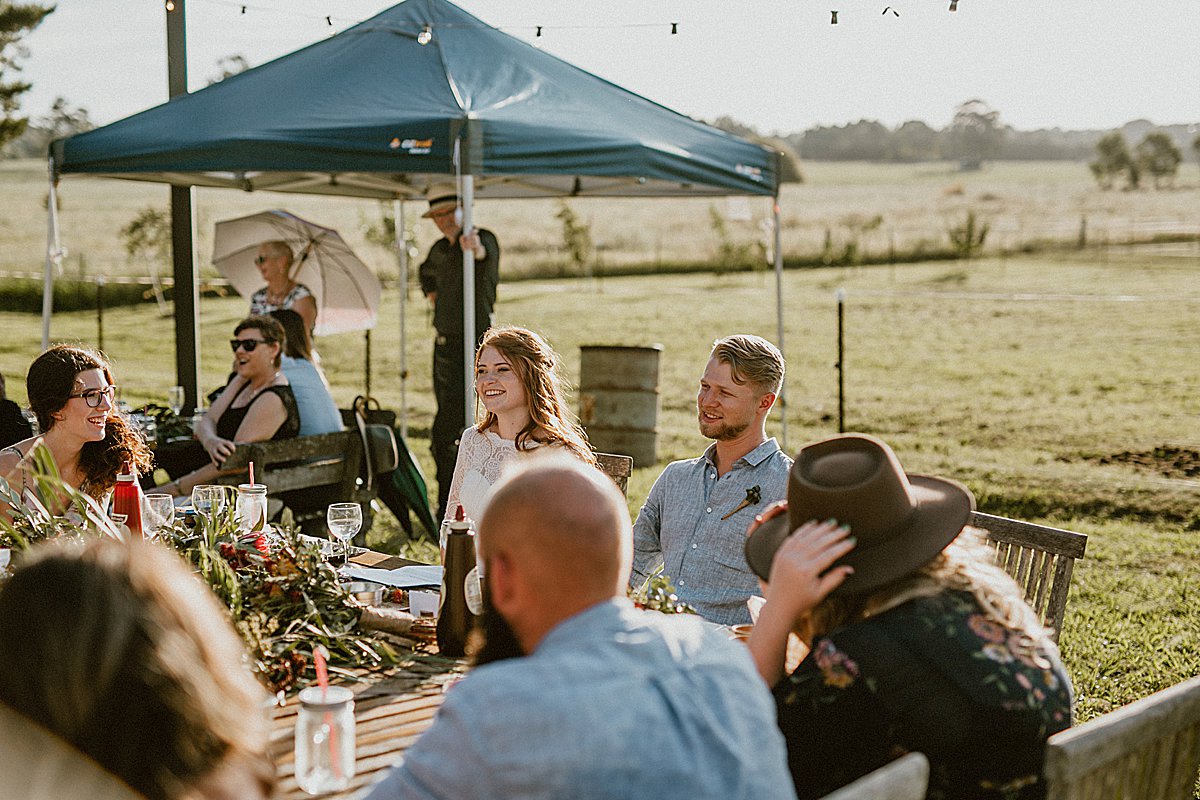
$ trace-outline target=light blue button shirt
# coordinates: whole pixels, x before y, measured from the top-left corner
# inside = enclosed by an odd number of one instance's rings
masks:
[[[638,586],[661,564],[676,588],[678,596],[707,619],[723,624],[738,624],[751,622],[745,600],[760,593],[759,582],[746,563],[744,555],[745,532],[756,514],[772,502],[784,499],[792,460],[783,453],[773,437],[737,460],[726,474],[718,479],[715,461],[715,442],[700,458],[671,462],[655,482],[634,524],[634,552],[631,585]],[[733,513],[756,485],[760,501]]]
[[[593,606],[554,627],[532,655],[479,667],[451,689],[432,727],[411,747],[405,758],[371,793],[367,800],[396,800],[450,798],[611,800],[637,798],[664,800],[794,800],[795,796],[772,700],[743,646],[706,626],[700,619],[639,611],[622,597]]]

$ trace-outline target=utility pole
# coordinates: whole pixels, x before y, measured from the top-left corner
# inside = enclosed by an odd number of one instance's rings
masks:
[[[193,208],[194,188],[171,185],[170,191],[172,251],[174,286],[177,385],[184,386],[185,396],[184,407],[189,410],[200,406],[199,383],[199,298],[195,270],[195,220]],[[167,45],[168,86],[170,98],[187,93],[187,69],[185,12],[186,0],[165,0]]]

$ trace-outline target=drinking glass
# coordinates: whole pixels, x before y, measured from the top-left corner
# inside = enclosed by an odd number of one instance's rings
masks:
[[[306,794],[316,795],[347,788],[356,771],[355,754],[355,725],[353,693],[346,687],[309,687],[300,692],[294,743],[294,770],[297,784]]]
[[[180,386],[172,386],[168,392],[168,406],[176,417],[181,413],[185,398],[185,394],[184,387]]]
[[[192,504],[197,513],[210,517],[218,515],[224,510],[227,499],[226,487],[219,485],[198,485],[193,488],[191,496]]]
[[[327,510],[327,524],[332,535],[343,543],[343,555],[344,561],[348,561],[349,543],[362,527],[362,508],[356,503],[336,503],[330,505]]]
[[[169,494],[152,493],[145,495],[145,501],[148,514],[148,527],[152,536],[156,536],[173,525],[175,514],[174,498]]]

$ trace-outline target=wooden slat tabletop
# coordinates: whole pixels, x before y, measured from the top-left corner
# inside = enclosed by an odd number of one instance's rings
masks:
[[[346,791],[319,795],[330,800],[347,800],[364,797],[401,758],[404,752],[431,723],[449,685],[460,678],[466,667],[464,662],[436,656],[436,647],[430,639],[432,628],[426,627],[423,635],[415,635],[412,642],[417,650],[410,660],[398,667],[376,673],[362,673],[360,682],[345,683],[355,694],[356,744],[356,773]],[[296,695],[274,710],[270,752],[276,766],[278,783],[275,797],[281,800],[298,800],[309,797],[296,784],[294,774],[294,733],[299,703]],[[415,562],[368,551],[351,559],[362,565],[388,569]]]

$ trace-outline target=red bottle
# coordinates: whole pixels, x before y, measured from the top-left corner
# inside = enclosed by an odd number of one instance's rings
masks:
[[[134,537],[144,538],[142,522],[142,491],[127,461],[117,479],[117,483],[113,493],[112,506],[113,514],[125,516],[125,523]]]

